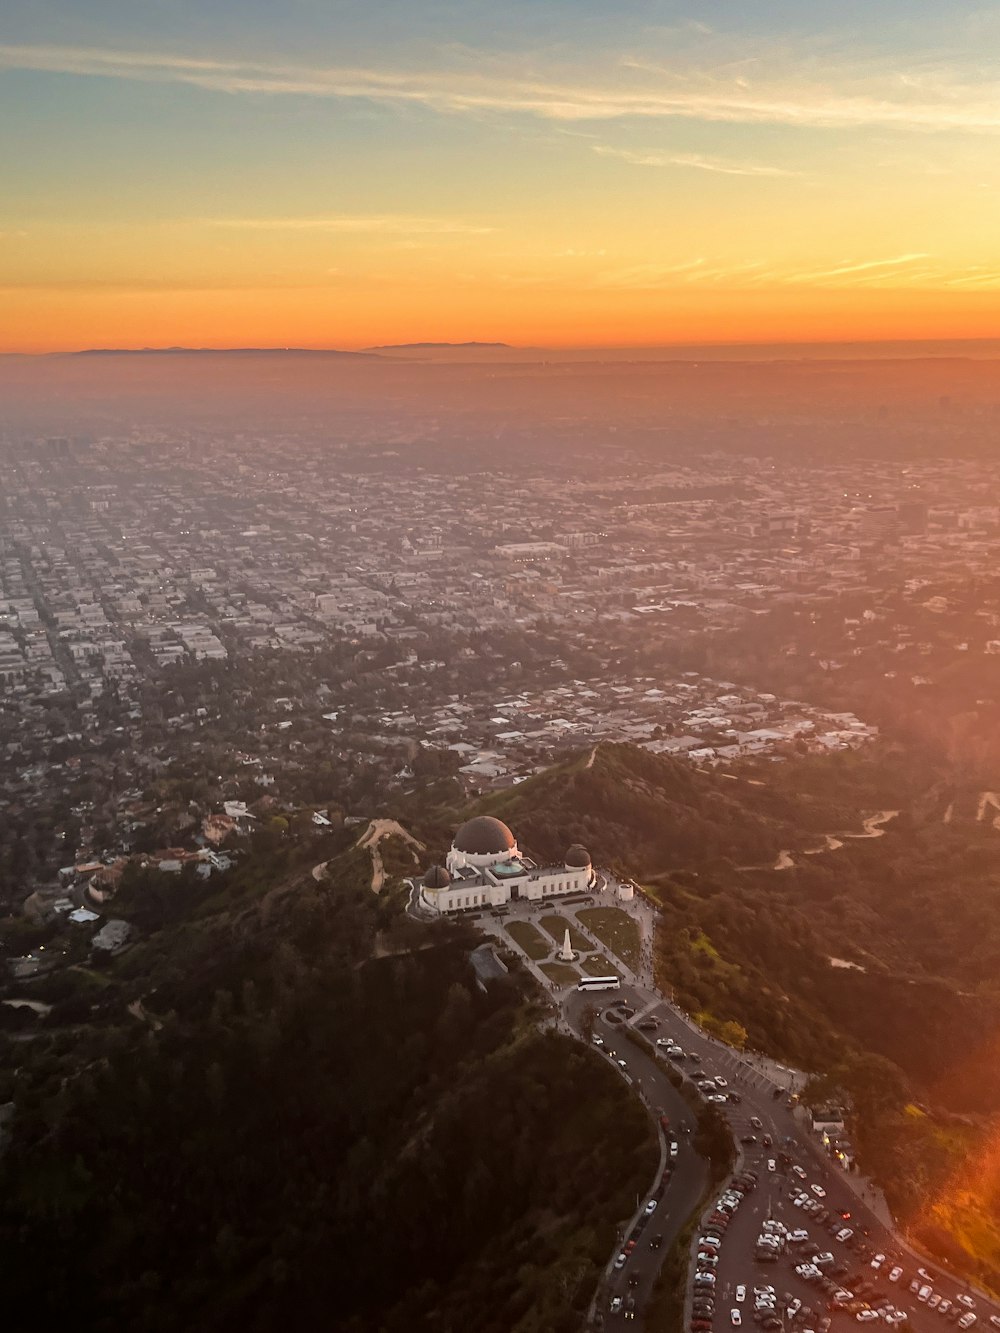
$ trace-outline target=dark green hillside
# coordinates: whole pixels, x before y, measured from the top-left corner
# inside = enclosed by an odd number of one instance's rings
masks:
[[[661,903],[656,960],[661,985],[708,1027],[821,1073],[816,1096],[850,1097],[856,1110],[851,1132],[865,1167],[884,1184],[898,1216],[937,1253],[943,1245],[970,1272],[1000,1290],[1000,1235],[993,1175],[976,1167],[1000,1099],[1000,1066],[995,1058],[1000,1009],[1000,829],[993,826],[994,808],[977,786],[938,767],[917,763],[898,746],[868,752],[744,765],[732,776],[702,774],[627,746],[600,746],[589,768],[586,754],[473,807],[508,820],[526,849],[541,857],[560,857],[571,842],[583,841],[597,864],[617,864]],[[432,836],[444,846],[460,812],[447,812]],[[865,819],[891,809],[900,813],[863,838]],[[955,1172],[974,1185],[957,1193],[948,1186]],[[774,855],[783,849],[793,853],[777,870]],[[928,1241],[928,1217],[937,1229]]]
[[[264,893],[247,883],[201,905],[197,919],[163,929],[107,966],[100,1026],[38,1037],[5,1050],[16,1111],[10,1144],[0,1162],[0,1227],[6,1328],[101,1330],[267,1333],[293,1326],[305,1329],[502,1333],[577,1329],[622,1218],[653,1174],[657,1154],[649,1122],[605,1063],[565,1038],[542,1034],[516,979],[479,991],[468,968],[466,932],[449,924],[421,934],[417,951],[374,957],[406,940],[365,885],[365,858],[349,850],[334,863],[330,884],[296,871]],[[142,976],[147,986],[139,1019],[125,1012]]]
[[[588,765],[589,751],[461,812],[448,811],[432,831],[432,840],[445,847],[456,822],[469,813],[492,813],[511,824],[522,847],[539,857],[557,859],[573,841],[587,845],[596,863],[617,865],[644,884],[662,905],[659,956],[661,979],[690,1010],[744,1026],[752,1043],[810,1067],[824,1067],[852,1050],[876,1052],[905,1069],[921,1094],[960,1111],[988,1111],[1000,1103],[1000,1070],[970,1060],[1000,1026],[1000,834],[987,821],[943,823],[940,803],[949,786],[939,773],[917,771],[897,749],[744,766],[733,779],[624,745],[601,745]],[[901,810],[881,837],[852,839],[867,816],[887,807]],[[792,869],[770,868],[783,848],[795,853]],[[825,833],[841,835],[841,848],[823,852]]]
[[[629,744],[598,745],[591,766],[588,751],[519,785],[483,799],[463,816],[451,811],[441,822],[437,839],[447,845],[456,818],[484,812],[505,820],[516,830],[520,845],[542,859],[558,859],[574,841],[583,843],[604,865],[615,861],[637,873],[694,866],[722,858],[749,865],[774,859],[780,849],[810,841],[810,823],[802,824],[802,810],[788,796],[743,784],[693,768],[689,763],[658,756]],[[819,830],[837,817],[831,810],[811,809],[807,817]]]

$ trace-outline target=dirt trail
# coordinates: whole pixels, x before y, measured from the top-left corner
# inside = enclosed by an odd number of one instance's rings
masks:
[[[838,835],[824,834],[824,845],[810,849],[804,849],[801,854],[811,856],[834,851],[842,847],[845,839],[869,839],[883,837],[886,831],[883,826],[901,813],[897,810],[884,810],[862,820],[863,832],[842,832]],[[775,861],[769,865],[742,866],[737,868],[744,871],[770,869],[778,871],[794,868],[795,864],[794,855],[790,849],[780,850]],[[1000,828],[1000,814],[995,821]],[[1000,797],[996,808],[1000,811]]]
[[[597,748],[595,745],[591,751],[585,766],[586,769],[592,769],[596,756]]]
[[[885,810],[863,820],[863,832],[859,833],[845,832],[838,835],[842,838],[860,839],[869,838],[878,838],[884,836],[885,830],[882,826],[900,814],[899,810]]]
[[[22,998],[11,998],[0,1001],[4,1005],[13,1008],[27,1007],[39,1015],[43,1016],[48,1014],[54,1006],[34,999]]]
[[[1000,795],[992,791],[983,791],[980,795],[976,818],[978,822],[984,820],[988,807],[1000,812]],[[1000,815],[994,815],[991,822],[994,828],[1000,829]]]
[[[141,1021],[148,1023],[154,1031],[159,1031],[162,1027],[162,1022],[157,1018],[146,1010],[141,999],[138,999],[131,1004],[127,1006],[128,1012]]]
[[[373,869],[371,889],[375,894],[379,893],[384,885],[385,872],[379,844],[383,838],[395,835],[400,837],[410,848],[415,865],[419,866],[417,851],[426,851],[426,847],[405,830],[396,820],[376,819],[370,822],[365,833],[358,841],[356,846],[369,851],[372,861]]]

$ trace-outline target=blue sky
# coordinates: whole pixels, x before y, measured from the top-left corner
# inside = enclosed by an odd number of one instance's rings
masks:
[[[316,292],[340,285],[351,302],[384,303],[386,288],[456,289],[455,329],[474,317],[476,295],[492,329],[562,308],[569,329],[599,309],[625,328],[630,308],[648,330],[660,295],[671,312],[722,309],[719,292],[752,292],[729,305],[758,312],[763,289],[790,309],[803,290],[853,289],[868,320],[872,292],[933,291],[955,310],[975,308],[976,327],[992,317],[1000,228],[1000,6],[896,0],[747,4],[724,0],[694,6],[645,0],[513,0],[509,3],[293,0],[6,0],[0,47],[0,277],[33,330],[64,316],[77,329],[88,288],[97,324],[134,312],[126,297],[158,285],[175,291]],[[410,320],[417,295],[397,313]]]

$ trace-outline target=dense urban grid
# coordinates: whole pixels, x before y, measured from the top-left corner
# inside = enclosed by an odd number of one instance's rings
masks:
[[[453,473],[411,465],[398,447],[383,447],[364,463],[354,442],[327,451],[293,439],[170,437],[147,430],[126,438],[9,441],[2,463],[3,802],[9,825],[27,835],[5,848],[4,895],[40,913],[94,907],[65,892],[92,879],[112,886],[124,855],[141,853],[172,873],[192,859],[203,876],[228,863],[214,848],[248,821],[311,802],[323,821],[335,793],[371,803],[427,774],[456,775],[469,793],[515,784],[569,748],[622,739],[705,766],[746,756],[835,751],[863,745],[878,733],[878,717],[828,705],[841,676],[897,681],[888,694],[920,691],[962,654],[1000,654],[1000,596],[967,610],[969,581],[991,581],[1000,525],[992,465],[882,462],[836,465],[781,466],[722,455],[644,475],[594,454],[577,469]],[[742,680],[723,649],[737,635],[751,645],[760,625],[781,665],[771,682],[750,650]],[[825,680],[820,698],[793,695],[797,657]],[[715,656],[727,675],[704,670]]]

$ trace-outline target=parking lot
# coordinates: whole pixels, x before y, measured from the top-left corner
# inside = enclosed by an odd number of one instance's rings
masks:
[[[768,1333],[791,1329],[821,1333],[862,1323],[908,1328],[927,1333],[952,1323],[964,1331],[981,1324],[1000,1327],[1000,1315],[930,1266],[922,1266],[889,1241],[883,1231],[847,1191],[836,1167],[825,1167],[795,1136],[770,1134],[762,1118],[739,1105],[728,1114],[742,1147],[749,1189],[717,1198],[700,1231],[694,1254],[689,1326],[692,1333],[712,1333],[750,1323]]]

